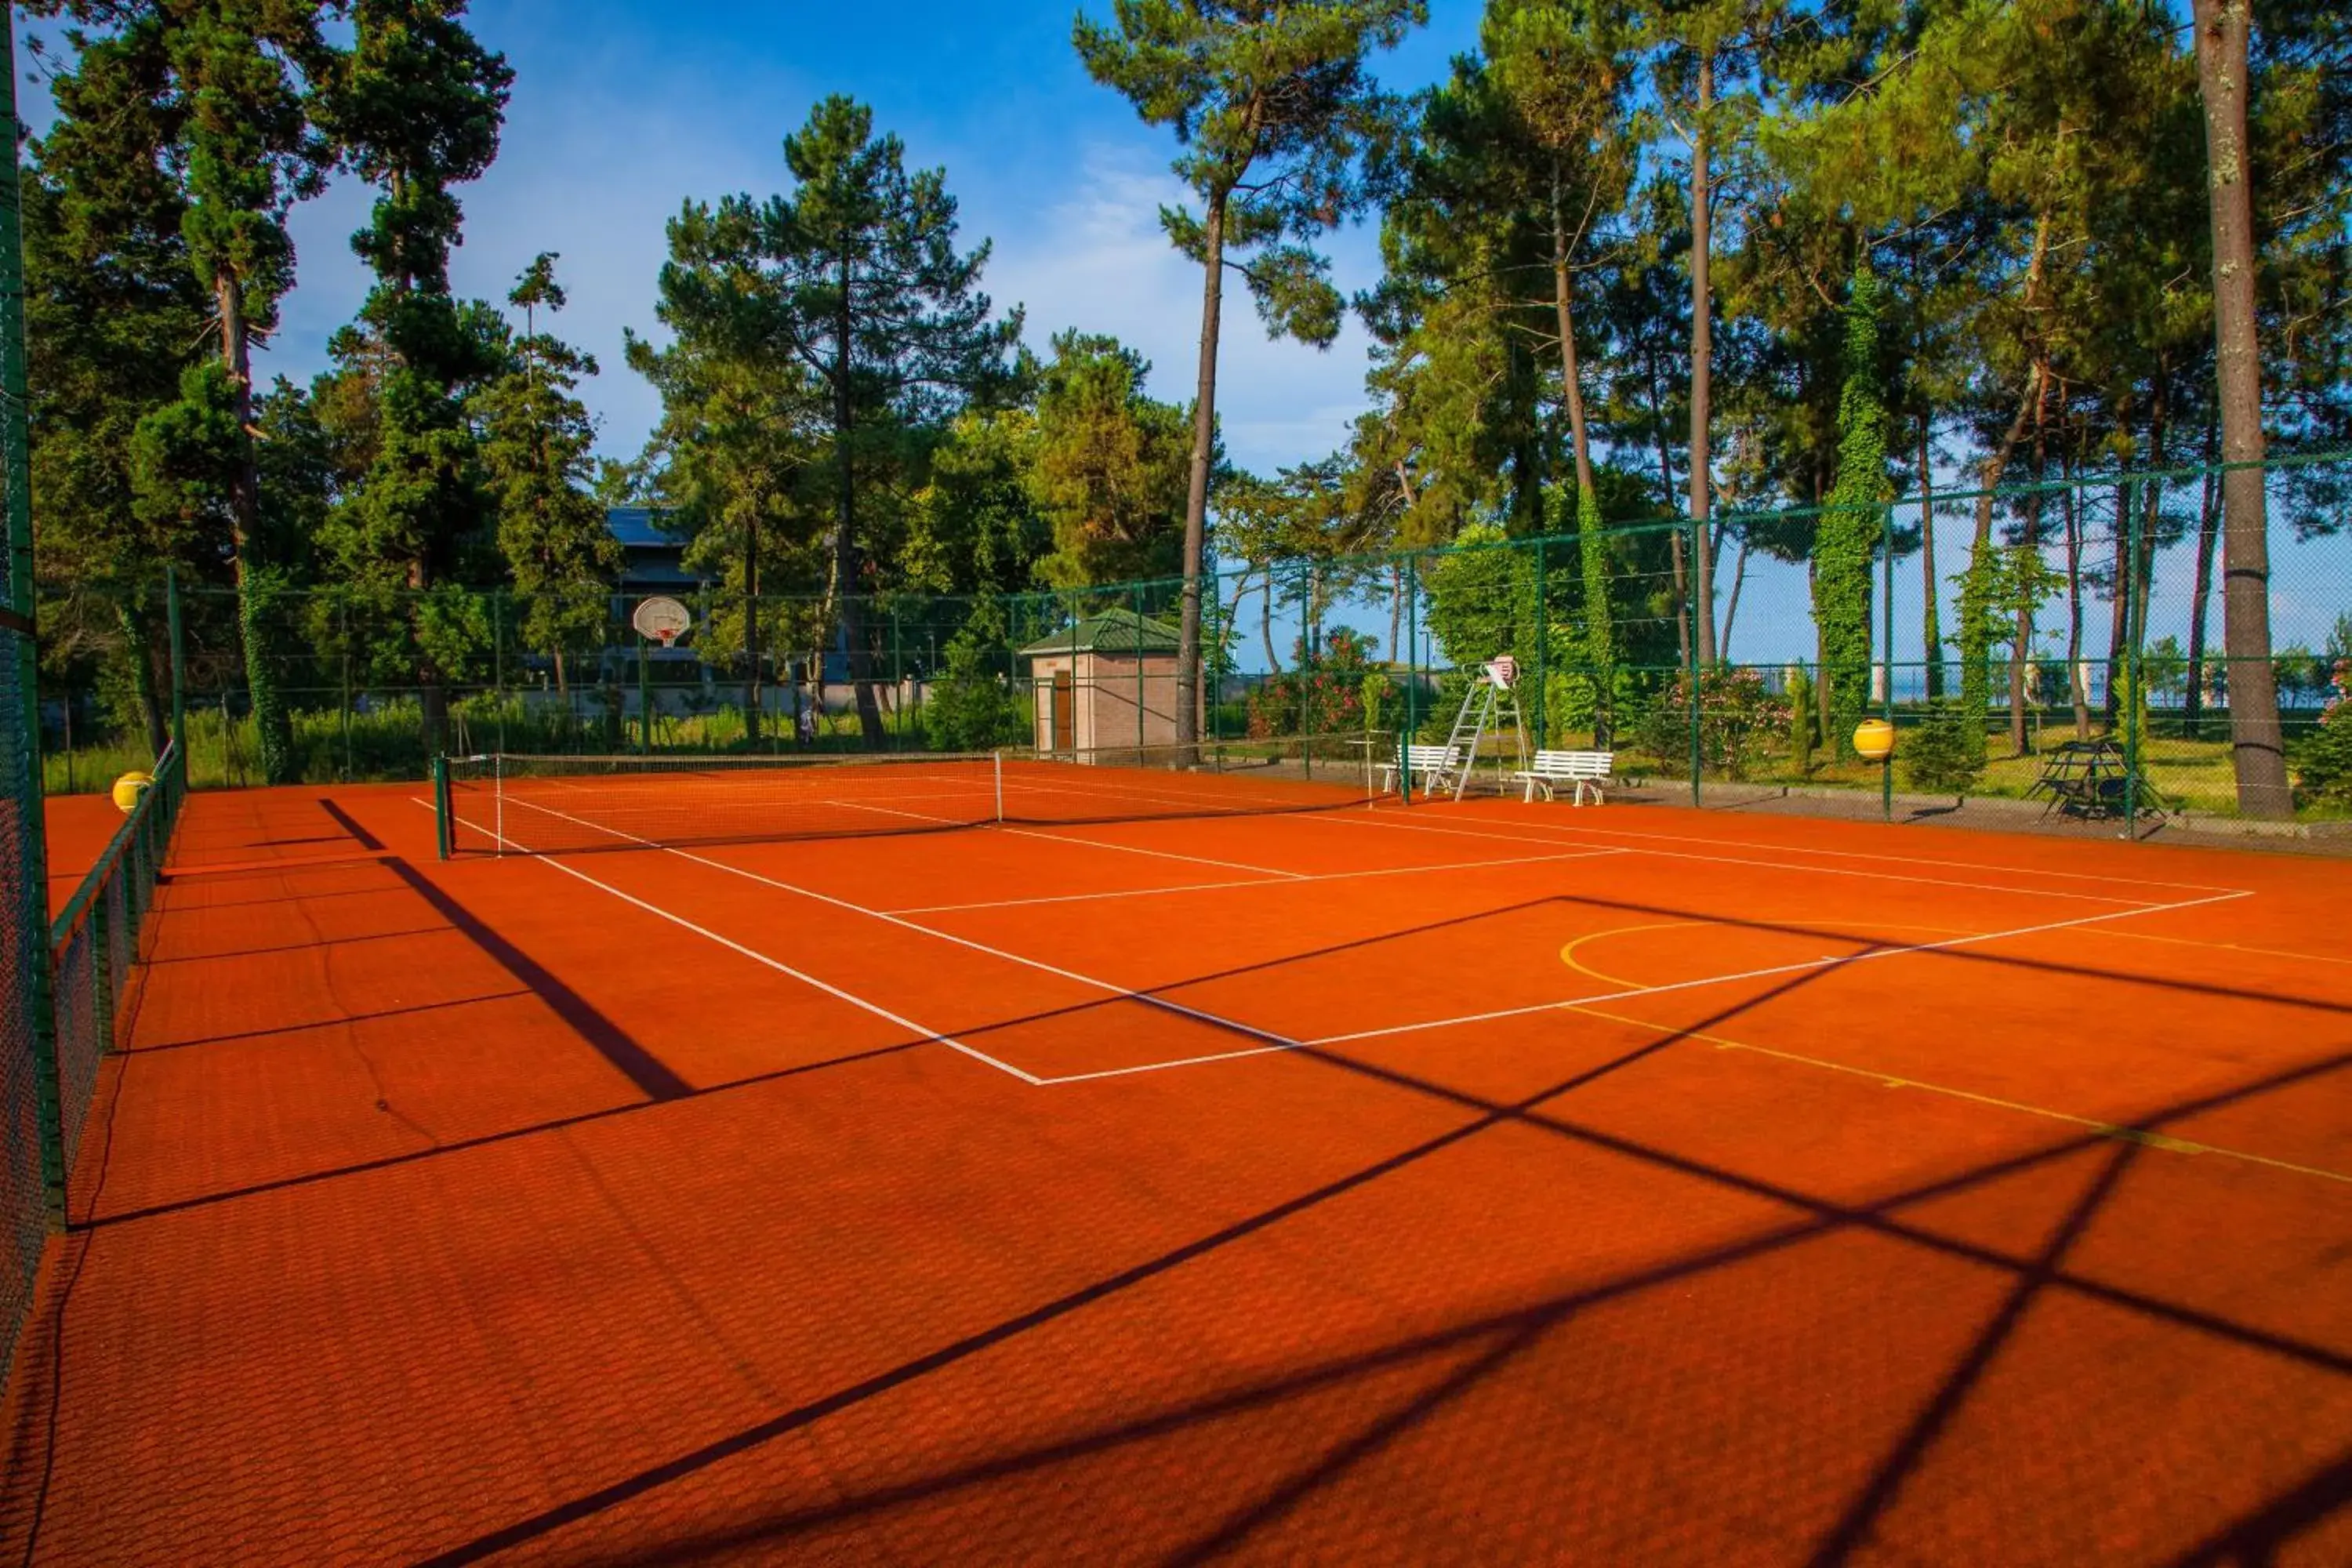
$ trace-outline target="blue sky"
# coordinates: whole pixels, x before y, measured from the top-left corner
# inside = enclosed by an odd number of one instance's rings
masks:
[[[1123,100],[1087,79],[1068,42],[1075,5],[929,0],[853,5],[715,0],[484,0],[472,10],[476,34],[507,56],[517,75],[499,160],[485,180],[462,191],[467,225],[452,278],[460,292],[499,300],[536,251],[555,250],[572,302],[556,330],[597,356],[604,374],[584,389],[608,455],[634,456],[659,411],[652,391],[622,363],[623,328],[653,334],[654,279],[665,254],[663,226],[685,199],[783,188],[781,141],[824,95],[843,91],[873,106],[878,127],[899,134],[913,165],[943,167],[961,207],[966,243],[996,242],[984,286],[999,305],[1026,304],[1028,337],[1038,348],[1066,326],[1115,333],[1153,362],[1152,392],[1173,401],[1189,397],[1199,330],[1200,274],[1171,251],[1157,227],[1157,207],[1181,195],[1168,170],[1173,137],[1142,125]],[[1328,453],[1361,406],[1367,342],[1355,328],[1328,352],[1267,342],[1246,300],[1228,299],[1218,401],[1234,459],[1261,471]],[[348,180],[295,215],[300,279],[261,374],[306,380],[323,366],[326,337],[356,312],[369,281],[346,240],[363,220],[369,194]],[[1439,79],[1451,56],[1475,43],[1478,0],[1435,0],[1432,25],[1378,65],[1383,82],[1407,88]],[[1332,250],[1342,287],[1363,287],[1377,274],[1374,234],[1362,227],[1333,237]],[[47,110],[36,87],[24,106],[37,133]]]

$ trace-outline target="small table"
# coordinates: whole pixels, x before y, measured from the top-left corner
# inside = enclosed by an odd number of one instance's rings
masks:
[[[2045,816],[2052,812],[2087,819],[2125,816],[2141,808],[2162,814],[2171,808],[2169,802],[2149,786],[2144,776],[2135,774],[2122,748],[2110,739],[2064,742],[2051,749],[2039,776],[2028,792],[2028,799],[2038,794],[2046,794]]]

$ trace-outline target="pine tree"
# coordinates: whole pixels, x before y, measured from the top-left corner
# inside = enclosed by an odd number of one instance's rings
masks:
[[[499,547],[523,603],[520,628],[525,645],[551,657],[559,693],[569,699],[566,653],[592,646],[607,621],[607,595],[621,562],[621,549],[605,524],[604,507],[593,497],[595,424],[573,392],[581,377],[597,374],[595,362],[539,327],[538,311],[559,312],[567,300],[553,273],[554,253],[541,253],[521,275],[508,301],[525,312],[525,332],[514,344],[516,365],[476,395],[473,411],[484,432],[479,460],[497,508]]]
[[[1163,225],[1175,248],[1203,268],[1203,302],[1185,515],[1176,725],[1180,744],[1198,739],[1201,699],[1202,589],[1207,514],[1216,445],[1215,391],[1222,294],[1226,267],[1240,270],[1270,332],[1328,347],[1341,326],[1342,300],[1328,279],[1328,262],[1305,241],[1358,210],[1364,197],[1357,163],[1363,150],[1387,134],[1393,114],[1363,67],[1369,49],[1393,46],[1427,16],[1423,0],[1337,0],[1311,6],[1276,0],[1121,0],[1111,26],[1077,17],[1073,41],[1090,76],[1127,96],[1148,123],[1171,127],[1186,151],[1173,165],[1202,203],[1202,210],[1163,209]]]
[[[870,109],[837,95],[817,104],[805,125],[784,141],[785,158],[796,188],[759,209],[757,248],[742,264],[767,270],[789,317],[792,344],[824,392],[833,511],[830,591],[837,637],[850,658],[862,731],[868,746],[880,746],[885,735],[872,678],[875,653],[863,601],[872,590],[861,523],[861,498],[877,483],[905,475],[908,429],[946,414],[957,401],[1003,378],[1005,354],[1019,337],[1020,315],[992,321],[990,300],[977,289],[991,247],[958,254],[956,208],[941,170],[907,172],[899,138],[875,135]]]
[[[426,750],[439,751],[446,729],[447,681],[468,650],[467,638],[449,637],[446,586],[475,574],[488,553],[491,511],[467,403],[507,366],[504,324],[485,306],[459,303],[449,291],[448,256],[459,237],[462,212],[451,188],[479,177],[494,160],[512,74],[501,57],[483,49],[464,26],[465,0],[357,0],[355,44],[325,101],[328,122],[347,163],[379,191],[369,226],[352,237],[352,247],[379,279],[339,354],[347,365],[368,361],[375,401],[374,454],[367,471],[335,510],[330,542],[349,579],[401,596],[414,639]]]

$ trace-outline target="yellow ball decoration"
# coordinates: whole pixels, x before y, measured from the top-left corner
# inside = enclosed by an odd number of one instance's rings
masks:
[[[1883,720],[1874,719],[1861,722],[1853,732],[1853,744],[1857,754],[1865,761],[1875,763],[1886,760],[1895,749],[1895,732],[1893,725]]]
[[[143,772],[133,771],[120,777],[111,787],[111,800],[118,809],[127,815],[133,812],[152,784],[152,775]]]

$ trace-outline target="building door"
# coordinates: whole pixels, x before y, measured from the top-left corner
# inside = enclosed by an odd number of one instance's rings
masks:
[[[1063,752],[1075,752],[1075,694],[1073,671],[1060,668],[1054,675],[1052,702],[1052,748]]]

